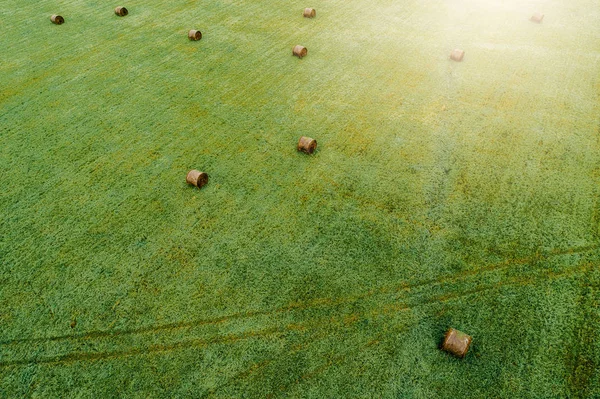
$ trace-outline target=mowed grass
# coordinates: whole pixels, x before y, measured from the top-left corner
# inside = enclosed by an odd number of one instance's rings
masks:
[[[596,1],[449,0],[428,2],[383,0],[327,1],[126,1],[129,15],[121,19],[113,14],[114,4],[88,0],[2,1],[0,83],[0,387],[1,397],[203,397],[600,398],[600,129],[600,9]],[[454,359],[437,348],[450,325],[473,336],[473,345],[465,360]],[[192,167],[208,172],[211,181],[201,191],[185,185],[185,175]],[[300,135],[314,137],[320,146],[312,157],[295,151]],[[301,61],[290,54],[296,43],[308,47],[308,56]],[[463,63],[448,60],[453,48],[465,49]],[[199,43],[186,40],[189,28],[203,31]],[[547,15],[541,25],[527,21],[535,10]],[[317,9],[316,19],[301,18],[306,5]],[[48,17],[59,12],[66,24],[53,26]]]

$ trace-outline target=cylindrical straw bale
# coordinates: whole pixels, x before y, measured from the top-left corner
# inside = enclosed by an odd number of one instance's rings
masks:
[[[541,23],[545,15],[537,12],[535,13],[534,13],[530,19],[533,22],[537,23]]]
[[[316,150],[317,144],[316,140],[313,139],[309,137],[303,136],[298,140],[297,150],[303,152],[307,154],[311,154]]]
[[[124,16],[128,15],[128,10],[123,6],[117,6],[114,10],[115,14],[118,16]]]
[[[64,19],[62,16],[58,15],[52,15],[50,19],[51,19],[52,23],[59,25],[63,23],[64,23]]]
[[[298,56],[296,57],[302,58],[306,56],[307,55],[307,51],[306,47],[300,45],[296,45],[293,49],[293,55]]]
[[[201,31],[197,30],[191,30],[188,32],[188,36],[189,40],[196,41],[200,40],[202,38],[202,34]]]
[[[316,15],[316,10],[312,8],[305,8],[303,14],[304,17],[309,18],[314,18]]]
[[[463,58],[465,53],[464,51],[459,49],[456,49],[452,51],[450,57],[452,60],[460,62]]]
[[[450,353],[460,358],[464,358],[467,353],[472,340],[472,337],[456,329],[451,328],[446,332],[442,346],[442,350]]]
[[[200,188],[208,183],[208,174],[204,172],[201,172],[197,170],[190,170],[187,175],[186,177],[186,181],[188,184],[196,186],[198,188]]]

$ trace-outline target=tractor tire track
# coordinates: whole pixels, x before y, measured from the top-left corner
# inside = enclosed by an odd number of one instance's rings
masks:
[[[367,313],[356,312],[336,317],[326,317],[305,322],[247,332],[240,334],[232,334],[203,339],[193,339],[167,344],[157,344],[139,348],[101,352],[72,352],[61,355],[45,357],[31,357],[22,359],[10,360],[0,362],[0,368],[33,364],[62,364],[80,361],[89,361],[110,359],[167,352],[195,347],[200,348],[219,343],[234,343],[245,339],[272,337],[281,338],[291,331],[310,331],[321,325],[327,328],[338,328],[347,326],[356,322],[361,319],[378,317],[384,315],[388,316],[392,314],[434,304],[438,304],[487,291],[498,290],[506,286],[516,285],[523,286],[530,285],[539,281],[541,277],[547,277],[547,280],[553,280],[587,272],[596,265],[589,262],[563,272],[546,272],[544,276],[536,275],[527,278],[513,277],[502,282],[493,284],[483,284],[471,290],[449,294],[435,296],[415,303],[405,302],[385,306],[381,309],[376,308]]]
[[[271,316],[309,309],[333,307],[345,304],[350,304],[377,295],[407,291],[425,287],[456,282],[466,278],[514,267],[563,255],[584,253],[600,248],[599,244],[549,251],[545,254],[539,253],[529,257],[496,263],[473,270],[468,270],[436,279],[430,279],[411,284],[407,283],[396,284],[369,291],[363,294],[334,299],[328,298],[319,298],[305,302],[298,302],[270,310],[259,310],[235,313],[219,317],[184,322],[170,323],[161,325],[119,330],[104,330],[50,337],[43,337],[25,338],[0,341],[1,346],[24,344],[35,344],[68,340],[78,340],[119,337],[129,335],[151,333],[220,324],[230,321],[261,316]]]

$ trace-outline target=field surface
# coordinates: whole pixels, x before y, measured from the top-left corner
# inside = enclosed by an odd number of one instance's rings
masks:
[[[127,0],[128,17],[114,15],[116,3],[88,0],[0,0],[0,309],[0,397],[79,398],[119,397],[274,398],[600,398],[600,1],[434,0],[315,0],[310,3],[279,0]],[[462,361],[438,349],[448,326],[473,335],[471,350]],[[189,169],[207,171],[210,184],[199,190],[184,183]],[[312,157],[295,151],[301,135],[316,138],[319,147]],[[306,46],[309,54],[301,60],[290,53],[296,43]],[[453,48],[466,50],[462,63],[448,59]],[[202,41],[188,41],[188,29],[202,30]],[[536,10],[546,15],[541,25],[527,20]],[[317,9],[316,19],[302,18],[306,6]],[[49,20],[56,12],[66,19],[60,27]]]

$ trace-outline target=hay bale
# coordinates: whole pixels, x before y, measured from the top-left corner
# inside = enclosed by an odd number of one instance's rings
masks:
[[[306,47],[300,45],[296,45],[293,49],[293,55],[298,56],[296,57],[302,58],[307,55],[307,51]]]
[[[459,49],[456,49],[452,51],[450,57],[451,59],[458,62],[462,61],[463,58],[465,53],[464,51]]]
[[[535,13],[534,13],[530,19],[533,22],[537,23],[541,23],[545,15],[537,12]]]
[[[128,11],[125,7],[121,6],[117,6],[114,10],[115,14],[118,16],[124,16],[128,15]]]
[[[188,184],[196,186],[198,188],[200,188],[208,183],[208,174],[204,172],[201,172],[197,170],[190,170],[187,175],[186,177],[186,181]]]
[[[64,23],[64,19],[62,16],[58,15],[52,15],[51,18],[52,23],[59,25]]]
[[[446,332],[442,346],[442,350],[450,353],[460,358],[464,358],[467,353],[472,340],[472,337],[456,329],[451,328]]]
[[[305,8],[303,14],[304,17],[309,18],[314,18],[316,15],[316,10],[312,8]]]
[[[196,41],[200,40],[202,37],[202,33],[198,30],[191,30],[188,32],[188,36],[189,40]]]
[[[303,152],[307,154],[311,154],[316,150],[317,144],[316,140],[313,139],[309,137],[301,136],[298,142],[297,149],[297,150]]]

